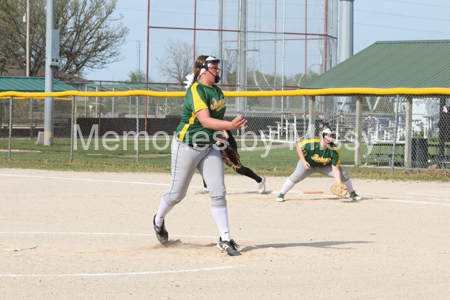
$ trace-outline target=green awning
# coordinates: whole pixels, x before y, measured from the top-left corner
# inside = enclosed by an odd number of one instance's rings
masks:
[[[14,91],[21,92],[45,92],[45,77],[29,77],[7,76],[0,76],[0,92]],[[60,81],[53,79],[53,92],[72,91],[76,91],[77,89],[71,86]]]
[[[450,40],[431,40],[427,41],[383,41],[377,42],[363,50],[319,76],[309,81],[299,88],[303,89],[346,88],[395,88],[399,87],[408,88],[428,88],[433,87],[450,88]]]

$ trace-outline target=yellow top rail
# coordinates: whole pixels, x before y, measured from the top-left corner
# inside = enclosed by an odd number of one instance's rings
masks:
[[[388,89],[368,88],[332,88],[328,89],[307,89],[287,90],[265,91],[242,91],[238,92],[228,91],[224,91],[225,97],[260,97],[283,96],[318,96],[341,95],[450,95],[450,88],[392,88]],[[60,97],[74,96],[91,97],[115,97],[138,96],[138,95],[156,97],[184,97],[186,92],[161,92],[151,91],[134,90],[130,91],[110,92],[93,92],[71,91],[47,93],[38,93],[28,92],[30,93],[11,91],[0,93],[0,97]]]
[[[40,100],[45,99],[45,96],[40,95],[42,96],[38,97],[30,97],[32,96],[24,97],[14,97],[14,100],[23,100],[33,98],[35,100]],[[73,98],[58,97],[54,97],[55,100],[60,100],[71,101],[72,99]],[[7,97],[3,96],[0,96],[0,99],[10,99],[11,96]]]

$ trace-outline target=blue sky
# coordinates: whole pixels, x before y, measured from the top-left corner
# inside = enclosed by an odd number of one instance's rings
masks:
[[[431,40],[450,39],[450,2],[445,0],[354,0],[354,54],[378,41],[399,40]],[[140,68],[145,71],[146,56],[147,14],[147,0],[119,0],[116,12],[124,16],[122,21],[130,30],[126,44],[120,48],[124,59],[111,65],[105,69],[87,73],[85,77],[91,80],[127,80],[129,72],[137,70],[140,62]],[[151,0],[151,25],[158,26],[193,27],[193,6],[194,0]],[[151,49],[150,77],[155,81],[165,81],[159,76],[154,57],[162,57],[165,42],[168,38],[184,40],[191,40],[192,33],[185,31],[161,30],[151,30]],[[217,0],[197,0],[197,28],[217,28]],[[286,0],[292,4],[287,9],[286,32],[296,24],[301,22],[301,13],[303,0]],[[205,43],[213,39],[210,33],[200,32],[197,34],[199,46],[204,52],[213,52],[217,50],[216,43]],[[311,31],[314,27],[314,17],[318,14],[317,22],[321,22],[320,17],[322,9],[317,4],[315,9],[312,4],[308,11],[308,27]],[[228,22],[233,22],[233,14],[236,10],[238,0],[227,0]],[[279,18],[277,25],[277,31],[282,31],[281,19],[283,10],[283,0],[277,0],[278,5],[277,9]],[[296,59],[303,54],[300,46],[300,51],[286,56],[287,61]],[[275,0],[263,0],[264,5],[271,7]],[[308,65],[312,65],[316,58],[312,55],[308,60]],[[253,4],[255,0],[249,0],[249,15]],[[317,0],[308,0],[308,4],[324,2]],[[140,56],[138,49],[138,41],[141,41]],[[260,28],[264,28],[265,22],[273,23],[266,19]],[[253,23],[249,20],[250,31]],[[230,29],[235,25],[228,24]],[[313,51],[308,50],[311,56]],[[273,12],[267,11],[272,16]]]

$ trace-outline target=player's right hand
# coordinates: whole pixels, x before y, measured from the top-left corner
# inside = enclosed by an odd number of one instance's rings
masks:
[[[242,115],[237,116],[239,117],[234,118],[231,122],[231,128],[229,129],[245,129],[249,126],[244,125],[247,123],[247,120],[242,117]]]
[[[303,165],[306,170],[310,170],[311,168],[310,164],[306,161],[302,163],[304,164]]]

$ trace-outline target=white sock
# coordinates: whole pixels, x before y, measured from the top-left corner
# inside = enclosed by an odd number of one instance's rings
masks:
[[[296,183],[294,183],[288,178],[287,178],[280,192],[280,193],[285,194],[294,187]]]
[[[158,211],[155,218],[155,225],[159,227],[161,227],[164,219],[167,214],[172,210],[174,206],[168,206],[162,197]]]
[[[350,193],[354,191],[354,190],[351,179],[347,180],[346,182],[342,182],[347,186],[348,189],[349,194]]]
[[[230,241],[231,239],[230,233],[229,230],[228,218],[227,207],[224,207],[220,208],[212,208],[212,214],[216,222],[219,229],[220,235],[222,239],[222,241]]]

